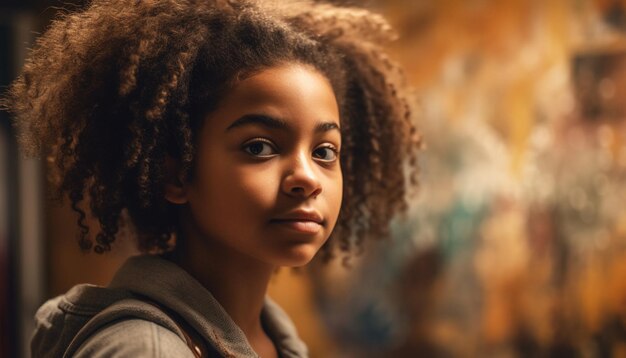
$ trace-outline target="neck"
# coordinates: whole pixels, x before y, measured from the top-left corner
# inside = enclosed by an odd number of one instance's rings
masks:
[[[244,255],[209,238],[203,236],[187,224],[179,235],[175,252],[170,255],[171,260],[181,267],[204,286],[212,294],[250,341],[266,336],[261,323],[261,315],[268,284],[275,267]]]

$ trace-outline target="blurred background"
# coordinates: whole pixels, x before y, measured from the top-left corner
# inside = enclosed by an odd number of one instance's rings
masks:
[[[420,109],[418,126],[424,135],[419,194],[410,200],[410,213],[394,222],[392,241],[371,243],[348,271],[337,262],[303,274],[281,269],[270,286],[270,294],[290,313],[314,357],[626,357],[626,1],[596,0],[386,0],[350,1],[387,15],[400,37],[390,48],[395,58],[404,65]],[[123,260],[136,252],[128,240],[119,239],[110,255],[81,254],[76,243],[75,217],[65,205],[46,200],[45,169],[40,161],[21,157],[16,147],[14,130],[6,113],[0,111],[0,357],[26,356],[35,309],[44,301],[83,281],[105,285]],[[0,86],[5,87],[19,71],[28,47],[61,7],[74,9],[80,1],[0,0]]]

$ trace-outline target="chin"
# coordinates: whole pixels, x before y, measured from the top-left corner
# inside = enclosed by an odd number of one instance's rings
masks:
[[[288,253],[278,258],[277,259],[279,266],[288,267],[300,267],[305,265],[309,263],[314,257],[318,250],[319,249],[309,247],[305,248],[301,247],[302,248],[293,249]]]

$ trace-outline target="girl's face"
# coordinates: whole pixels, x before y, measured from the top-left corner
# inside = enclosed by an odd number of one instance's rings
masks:
[[[342,192],[342,175],[338,152],[341,146],[338,105],[331,84],[322,74],[307,65],[287,64],[263,70],[239,82],[224,96],[217,109],[208,115],[199,135],[196,168],[194,178],[183,186],[194,225],[204,239],[231,252],[244,255],[272,265],[289,266],[303,265],[310,261],[329,236],[336,223],[341,204]]]

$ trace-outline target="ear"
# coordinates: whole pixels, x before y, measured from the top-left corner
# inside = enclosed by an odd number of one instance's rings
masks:
[[[187,203],[186,188],[184,184],[184,178],[181,177],[180,165],[179,161],[167,154],[165,161],[165,171],[164,194],[165,199],[171,203],[176,204],[183,204]]]

